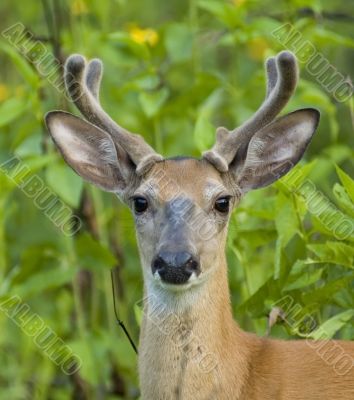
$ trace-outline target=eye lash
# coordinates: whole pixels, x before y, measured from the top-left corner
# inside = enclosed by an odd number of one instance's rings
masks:
[[[222,199],[233,200],[235,196],[234,196],[230,194],[222,194],[222,193],[214,197],[213,201],[215,202],[216,201],[219,199]]]
[[[142,198],[140,197],[145,198],[146,198],[146,196],[142,194],[138,193],[131,195],[128,199],[131,201],[133,201],[137,198]]]

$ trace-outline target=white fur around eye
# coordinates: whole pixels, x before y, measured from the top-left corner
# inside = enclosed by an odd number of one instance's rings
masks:
[[[225,192],[226,189],[225,188],[221,183],[216,180],[212,179],[207,180],[207,184],[204,190],[204,198],[208,201],[209,201],[214,198],[217,194],[224,192]]]

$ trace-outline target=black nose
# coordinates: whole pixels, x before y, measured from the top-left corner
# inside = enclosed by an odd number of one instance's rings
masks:
[[[177,284],[181,284],[186,283],[194,271],[198,275],[200,271],[199,267],[199,263],[197,259],[191,254],[187,252],[175,252],[161,251],[156,257],[152,263],[152,269],[153,275],[156,271],[159,274],[162,280],[167,283]]]

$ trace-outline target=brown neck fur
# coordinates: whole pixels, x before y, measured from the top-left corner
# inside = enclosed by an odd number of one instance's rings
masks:
[[[140,358],[140,374],[143,399],[159,399],[163,400],[182,399],[206,398],[215,399],[224,392],[224,398],[238,399],[246,382],[248,370],[247,361],[249,354],[248,346],[245,346],[248,339],[233,320],[230,302],[225,258],[223,254],[213,279],[209,279],[199,288],[194,289],[196,293],[185,293],[165,294],[170,297],[161,304],[160,297],[147,294],[147,298],[141,335]]]
[[[216,276],[209,280],[193,294],[186,292],[172,294],[168,293],[165,298],[146,292],[145,310],[141,333],[139,366],[142,400],[315,400],[354,400],[354,367],[344,375],[340,375],[334,370],[334,365],[325,361],[314,347],[310,346],[305,340],[293,341],[271,340],[243,332],[233,320],[230,303],[225,257],[223,255],[215,272]],[[330,341],[328,345],[331,351],[333,345],[340,347],[348,357],[354,357],[354,344],[350,342],[340,342]]]

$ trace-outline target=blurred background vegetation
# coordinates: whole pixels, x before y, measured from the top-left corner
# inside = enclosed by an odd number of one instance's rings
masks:
[[[139,397],[135,354],[116,323],[113,311],[110,272],[114,267],[118,312],[138,342],[140,309],[136,304],[142,297],[142,281],[132,218],[116,197],[83,183],[64,163],[53,147],[43,123],[43,114],[52,109],[76,110],[24,55],[2,37],[0,43],[0,165],[16,155],[83,220],[83,227],[73,236],[65,236],[5,173],[0,174],[0,301],[17,295],[55,331],[83,361],[81,369],[73,376],[66,376],[5,313],[0,312],[0,399],[133,399]],[[216,125],[234,127],[252,114],[262,102],[265,90],[264,59],[284,49],[270,32],[289,21],[346,77],[353,73],[354,54],[353,3],[342,0],[287,0],[281,1],[239,0],[228,1],[206,0],[49,0],[21,2],[3,0],[0,5],[1,31],[19,22],[34,35],[28,40],[41,42],[61,64],[70,53],[83,53],[87,58],[100,57],[106,66],[102,86],[102,103],[111,116],[132,131],[139,132],[161,153],[167,156],[182,154],[198,156],[213,143]],[[275,302],[289,294],[301,307],[300,317],[312,316],[329,337],[354,339],[353,251],[354,233],[340,238],[319,219],[304,195],[277,182],[272,187],[249,193],[233,215],[228,242],[229,276],[235,317],[244,329],[264,335],[267,329],[267,318]],[[322,114],[320,126],[298,171],[302,182],[309,181],[354,225],[353,136],[353,99],[338,103],[306,70],[302,63],[299,88],[285,111],[303,107],[318,107]],[[285,338],[300,337],[297,328],[280,322],[272,328],[272,336]]]

